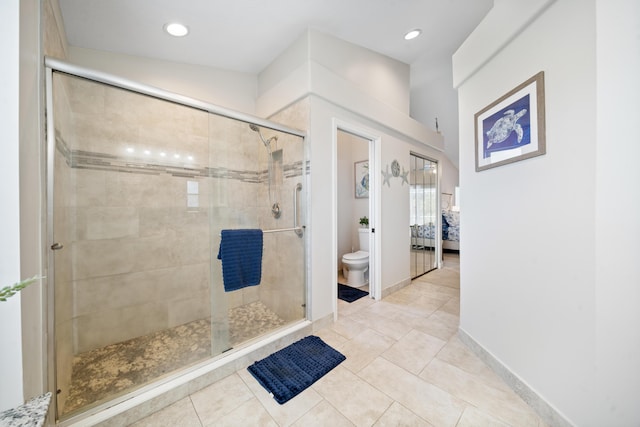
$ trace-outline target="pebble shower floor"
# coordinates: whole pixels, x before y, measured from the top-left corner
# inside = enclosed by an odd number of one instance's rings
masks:
[[[102,400],[130,390],[151,380],[156,379],[175,370],[209,358],[211,354],[211,327],[209,319],[201,319],[189,323],[80,354],[74,357],[72,379],[69,395],[62,413],[66,414]],[[285,324],[285,322],[263,304],[259,301],[229,310],[229,323],[230,341],[232,346],[256,337]]]

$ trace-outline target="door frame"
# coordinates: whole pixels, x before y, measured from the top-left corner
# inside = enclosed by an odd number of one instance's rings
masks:
[[[338,184],[337,180],[338,172],[337,166],[338,138],[338,130],[349,133],[369,141],[369,181],[371,189],[369,193],[369,226],[372,231],[370,235],[369,276],[369,296],[376,300],[381,299],[381,194],[380,176],[375,171],[381,170],[381,137],[379,132],[362,125],[334,117],[332,121],[332,206],[332,243],[331,247],[332,255],[331,270],[334,274],[338,274],[338,239],[337,235],[338,219]],[[337,296],[337,286],[333,285],[332,290],[334,320],[337,320],[338,313]]]

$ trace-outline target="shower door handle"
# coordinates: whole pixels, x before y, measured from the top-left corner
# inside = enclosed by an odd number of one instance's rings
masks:
[[[293,207],[294,227],[295,233],[299,236],[297,237],[302,237],[303,233],[302,227],[298,225],[298,194],[302,189],[302,184],[298,183],[294,188],[293,197]]]

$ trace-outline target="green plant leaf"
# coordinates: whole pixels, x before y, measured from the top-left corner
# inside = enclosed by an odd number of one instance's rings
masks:
[[[7,299],[28,286],[42,278],[41,276],[36,275],[34,277],[20,281],[11,286],[7,286],[3,287],[0,291],[0,301],[7,301]]]

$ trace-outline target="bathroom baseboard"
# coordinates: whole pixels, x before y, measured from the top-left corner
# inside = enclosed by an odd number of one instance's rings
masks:
[[[572,427],[573,425],[556,409],[547,402],[528,385],[509,369],[498,359],[483,347],[461,328],[458,328],[458,336],[461,341],[492,370],[518,395],[551,427]]]
[[[406,278],[397,283],[382,289],[382,298],[384,298],[394,293],[407,286],[411,283],[411,279],[410,278]]]
[[[334,320],[334,315],[335,314],[331,313],[320,319],[313,321],[312,325],[312,329],[314,333],[317,331],[327,328],[328,328],[333,324]]]

